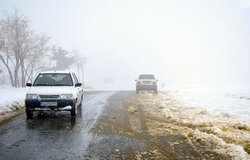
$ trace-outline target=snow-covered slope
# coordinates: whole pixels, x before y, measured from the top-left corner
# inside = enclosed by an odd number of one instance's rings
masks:
[[[26,92],[26,88],[15,88],[7,86],[0,86],[0,114],[4,114],[3,113],[15,110],[19,107],[20,107],[24,105],[25,94]]]

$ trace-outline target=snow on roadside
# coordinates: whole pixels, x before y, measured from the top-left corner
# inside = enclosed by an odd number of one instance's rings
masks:
[[[202,108],[211,114],[215,115],[228,117],[236,119],[239,119],[243,121],[250,121],[250,88],[249,84],[212,84],[208,85],[204,85],[182,86],[177,86],[166,91],[177,100],[182,102],[186,105],[191,107],[195,107]]]
[[[246,157],[249,157],[245,151],[244,150],[242,146],[233,144],[226,143],[224,140],[213,134],[207,134],[206,132],[202,132],[198,129],[196,129],[192,132],[189,132],[189,137],[193,137],[191,138],[195,141],[200,141],[201,143],[205,143],[209,148],[212,147],[214,151],[220,154],[228,156],[231,159],[238,159],[236,160],[249,159]]]
[[[7,112],[18,110],[19,108],[24,106],[24,102],[26,90],[26,88],[15,88],[7,86],[0,86],[0,99],[1,97],[0,104],[0,114],[2,115],[6,113]]]
[[[161,92],[157,95],[150,93],[145,93],[142,95],[142,100],[149,113],[155,113],[152,115],[157,115],[157,117],[161,117],[168,122],[165,127],[170,128],[178,132],[189,139],[195,148],[200,148],[199,144],[207,146],[207,150],[229,157],[231,159],[249,159],[250,147],[249,148],[250,140],[250,125],[246,121],[242,121],[239,119],[235,119],[227,116],[223,116],[209,113],[208,111],[203,108],[195,107],[188,106],[178,100],[167,92]]]

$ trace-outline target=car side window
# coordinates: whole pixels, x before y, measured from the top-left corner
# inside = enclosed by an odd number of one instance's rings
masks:
[[[79,82],[75,74],[73,72],[73,76],[75,83],[79,83]]]

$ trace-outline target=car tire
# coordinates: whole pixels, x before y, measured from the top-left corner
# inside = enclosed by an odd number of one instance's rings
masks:
[[[27,119],[32,119],[33,117],[33,111],[27,110],[26,109],[26,113]]]
[[[71,112],[71,117],[75,117],[77,113],[77,106],[76,104],[74,107],[73,106],[70,112]]]
[[[82,94],[81,99],[81,101],[77,109],[79,110],[77,112],[81,115],[82,110],[83,96]]]
[[[79,105],[80,108],[82,106],[83,98],[83,94],[81,97],[81,101]]]
[[[157,94],[158,93],[157,88],[154,92]]]
[[[75,117],[76,115],[76,111],[74,106],[73,109],[69,112],[71,112],[71,117]]]
[[[139,94],[139,90],[136,90],[136,94]]]

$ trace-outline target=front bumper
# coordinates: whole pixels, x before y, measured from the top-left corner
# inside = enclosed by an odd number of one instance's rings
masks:
[[[136,90],[155,90],[153,91],[157,90],[157,85],[136,85]]]
[[[26,110],[41,111],[52,111],[50,110],[57,111],[69,111],[74,108],[76,104],[76,100],[75,99],[71,100],[72,99],[68,100],[56,99],[43,100],[35,99],[37,100],[32,100],[26,99],[25,102],[25,106]],[[43,102],[57,102],[57,106],[41,106],[40,103]]]

